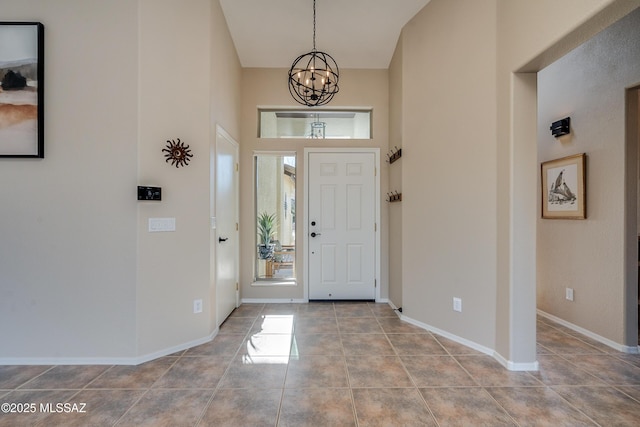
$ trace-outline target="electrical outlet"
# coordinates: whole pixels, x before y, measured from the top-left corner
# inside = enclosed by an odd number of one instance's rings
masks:
[[[203,303],[202,299],[197,299],[193,301],[193,312],[194,314],[201,313],[203,310]]]
[[[566,300],[573,301],[574,301],[574,289],[572,288],[566,288],[566,292],[565,296]]]
[[[458,298],[454,297],[453,300],[453,310],[457,312],[462,312],[462,302],[461,298]]]

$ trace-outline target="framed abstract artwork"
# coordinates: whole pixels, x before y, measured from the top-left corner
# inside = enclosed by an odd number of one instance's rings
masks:
[[[586,219],[586,153],[574,155],[541,163],[542,201],[542,218],[553,219]]]
[[[44,158],[44,25],[37,22],[0,22],[0,157]]]

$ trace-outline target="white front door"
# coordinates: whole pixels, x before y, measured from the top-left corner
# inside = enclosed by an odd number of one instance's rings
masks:
[[[238,218],[238,146],[229,135],[219,127],[216,134],[215,197],[215,225],[216,231],[215,235],[216,271],[216,322],[219,327],[237,305],[238,259],[239,255]]]
[[[308,236],[309,300],[349,300],[360,299],[371,300],[375,299],[376,255],[375,154],[371,152],[309,152],[308,157]]]

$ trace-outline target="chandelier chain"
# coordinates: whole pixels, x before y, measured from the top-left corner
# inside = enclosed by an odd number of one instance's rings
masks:
[[[313,51],[316,51],[316,0],[314,0],[313,3]]]

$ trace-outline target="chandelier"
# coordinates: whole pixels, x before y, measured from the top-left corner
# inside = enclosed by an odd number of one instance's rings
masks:
[[[339,89],[338,85],[339,73],[338,67],[336,62],[329,54],[316,50],[316,1],[313,0],[313,50],[296,58],[293,63],[289,71],[289,91],[296,102],[311,107],[324,105],[330,102]]]

